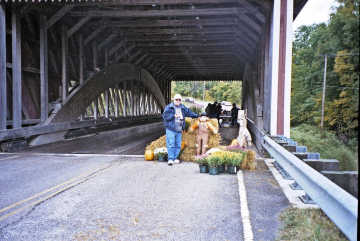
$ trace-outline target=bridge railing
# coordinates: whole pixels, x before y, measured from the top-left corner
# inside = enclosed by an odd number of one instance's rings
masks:
[[[137,122],[145,121],[149,122],[154,121],[161,121],[161,115],[147,115],[143,116],[139,116],[119,117],[117,119],[111,120],[107,119],[74,121],[70,122],[64,122],[54,123],[46,125],[39,125],[20,128],[16,129],[12,129],[0,130],[0,142],[3,141],[16,139],[21,138],[26,138],[37,135],[40,135],[75,129],[83,128],[100,126],[105,125],[119,125],[130,122],[134,123]]]
[[[350,194],[321,174],[305,163],[300,159],[284,148],[273,140],[255,125],[253,121],[248,119],[248,123],[249,129],[253,132],[253,136],[262,142],[262,147],[268,152],[270,156],[278,162],[317,204],[345,235],[350,240],[357,240],[358,200]]]

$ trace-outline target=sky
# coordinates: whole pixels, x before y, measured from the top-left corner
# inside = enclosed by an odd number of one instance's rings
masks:
[[[293,31],[295,31],[299,26],[304,25],[310,25],[314,23],[321,23],[323,22],[328,23],[329,17],[330,19],[331,8],[332,6],[336,6],[336,1],[334,0],[308,0],[308,1],[303,8],[293,23]]]

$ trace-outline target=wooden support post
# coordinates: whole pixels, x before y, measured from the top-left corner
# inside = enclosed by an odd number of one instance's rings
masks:
[[[41,122],[44,122],[48,117],[48,47],[47,28],[46,24],[47,20],[46,16],[42,15],[40,17],[40,76],[41,84],[40,82],[41,110]]]
[[[135,115],[134,99],[134,81],[131,81],[130,84],[130,91],[129,95],[130,99],[130,103],[131,107],[130,111],[131,111],[130,115],[133,116]]]
[[[117,96],[117,87],[113,88],[112,89],[113,105],[114,116],[117,117],[119,116],[118,106],[119,104]]]
[[[79,36],[79,79],[80,85],[83,85],[84,81],[84,41],[83,36],[81,33]]]
[[[94,116],[93,116],[95,120],[97,120],[98,114],[98,98],[95,98],[94,102],[94,106],[93,113],[94,111]]]
[[[65,25],[63,25],[62,28],[61,39],[62,49],[62,103],[64,103],[67,97],[68,93],[68,68],[67,70],[68,63],[67,59],[68,55],[68,47],[67,33],[67,29]]]
[[[5,7],[2,5],[0,5],[0,114],[1,112],[0,119],[0,130],[2,130],[6,129],[7,113],[8,115],[7,108],[7,89],[6,68],[6,16]]]
[[[105,117],[108,118],[109,118],[109,90],[108,88],[105,92]],[[105,68],[107,67],[109,63],[108,58],[108,51],[109,50],[105,49]]]
[[[109,90],[107,89],[104,94],[105,96],[104,95],[105,99],[105,117],[108,118],[109,118]]]
[[[114,95],[112,89],[113,88],[109,88],[108,90],[109,100],[109,116],[115,116],[115,112],[114,103],[115,100]]]
[[[21,57],[21,27],[20,16],[14,8],[12,11],[12,63],[13,69],[12,67],[13,91],[13,128],[21,128],[22,120],[22,80]]]
[[[123,107],[123,115],[126,116],[127,116],[128,110],[127,112],[128,107],[127,92],[127,82],[123,82],[123,94],[122,92],[124,102],[122,103],[124,104]]]

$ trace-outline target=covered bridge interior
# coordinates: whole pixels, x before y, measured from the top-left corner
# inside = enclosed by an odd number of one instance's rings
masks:
[[[69,130],[96,126],[100,124],[121,124],[131,121],[140,123],[158,121],[165,105],[171,101],[171,81],[214,80],[243,80],[243,107],[248,110],[248,117],[255,122],[258,127],[270,130],[270,114],[269,102],[272,79],[272,56],[274,52],[274,19],[288,18],[293,20],[307,1],[304,0],[138,0],[104,1],[65,1],[45,2],[41,3],[7,2],[0,4],[0,92],[0,143],[23,139],[29,144],[44,143],[38,138],[59,133],[64,137],[64,133]],[[280,25],[280,45],[282,34]]]

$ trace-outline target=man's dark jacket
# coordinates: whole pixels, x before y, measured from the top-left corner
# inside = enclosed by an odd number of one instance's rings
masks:
[[[170,130],[175,131],[176,131],[175,126],[175,107],[174,103],[171,103],[166,106],[164,111],[162,115],[164,122],[165,127]],[[198,116],[199,115],[193,112],[182,104],[180,104],[181,109],[183,117],[184,118],[186,117],[197,118]],[[185,128],[185,121],[183,121],[182,124],[182,130],[186,129]]]

